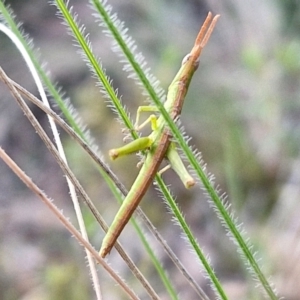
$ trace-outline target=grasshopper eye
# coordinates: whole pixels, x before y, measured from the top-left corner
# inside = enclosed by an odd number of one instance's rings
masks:
[[[181,65],[183,65],[189,60],[190,56],[190,54],[187,54],[183,59]]]
[[[190,59],[191,55],[189,54],[188,54],[183,58],[182,62],[182,66]],[[195,67],[194,65],[195,69],[196,70],[197,70],[199,66],[200,61],[199,57],[195,62]]]

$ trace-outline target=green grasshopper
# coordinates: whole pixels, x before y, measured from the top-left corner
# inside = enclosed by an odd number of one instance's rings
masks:
[[[171,166],[183,182],[186,188],[192,187],[195,182],[186,169],[177,151],[174,142],[171,142],[171,134],[167,128],[165,120],[162,115],[157,119],[155,115],[151,115],[143,124],[138,125],[141,112],[155,112],[159,110],[154,106],[141,106],[138,110],[134,129],[139,130],[150,122],[151,123],[152,133],[147,137],[141,137],[120,148],[110,150],[109,155],[113,160],[121,156],[126,155],[147,149],[147,153],[139,173],[113,221],[103,241],[100,251],[100,256],[104,258],[109,253],[123,229],[128,222],[153,180],[163,159],[167,158]],[[199,32],[194,45],[190,53],[183,59],[181,67],[168,89],[167,99],[164,104],[164,107],[174,121],[180,115],[186,94],[193,75],[199,65],[199,57],[211,34],[220,15],[217,15],[213,18],[211,13],[209,12]],[[160,173],[166,169],[165,167]]]

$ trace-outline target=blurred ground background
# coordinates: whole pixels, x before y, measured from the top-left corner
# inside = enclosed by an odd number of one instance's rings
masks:
[[[156,77],[166,89],[179,68],[182,59],[189,50],[208,10],[222,15],[207,47],[203,53],[200,67],[192,82],[184,108],[182,120],[188,134],[193,137],[193,142],[201,152],[210,172],[215,174],[217,183],[229,195],[229,199],[259,252],[266,274],[271,275],[280,295],[290,300],[299,299],[300,289],[298,282],[300,272],[299,255],[300,209],[299,202],[300,164],[299,157],[300,117],[299,86],[300,64],[300,3],[296,0],[276,1],[266,0],[240,1],[224,0],[202,1],[198,0],[122,1],[108,1],[125,23]],[[83,251],[40,202],[19,181],[4,164],[0,161],[0,299],[93,299],[94,295],[88,277]],[[111,147],[119,146],[122,139],[121,128],[104,102],[88,69],[78,55],[70,37],[56,15],[56,9],[45,1],[32,0],[20,1],[5,1],[10,4],[26,32],[32,37],[55,82],[61,86],[91,131],[104,156]],[[58,167],[4,86],[0,82],[0,144],[71,219],[75,220],[65,181]],[[200,243],[211,258],[216,271],[231,299],[255,299],[254,284],[249,286],[243,267],[233,245],[224,235],[224,231],[198,187],[186,192],[171,170],[164,175],[178,199],[186,217]],[[111,49],[111,42],[97,26],[86,1],[70,1],[90,35],[94,51],[100,58],[132,115],[144,100],[134,82],[127,78]],[[96,170],[79,148],[62,133],[67,149],[70,164],[84,186],[110,222],[117,210],[117,205]],[[172,226],[165,206],[153,190],[148,192],[142,206],[173,248],[202,286],[207,289],[207,284],[200,274],[201,267],[194,264],[176,227]],[[10,77],[34,93],[36,89],[18,52],[6,37],[0,32],[0,64]],[[112,163],[112,168],[129,188],[139,170],[134,170],[137,160],[135,156]],[[193,298],[188,285],[161,252],[162,260],[170,275],[176,282],[182,299]],[[103,233],[91,222],[90,229],[94,245],[100,245]],[[33,106],[39,121],[48,129],[46,116]],[[103,271],[101,278],[107,281],[105,296],[114,285]],[[133,229],[126,229],[123,237],[134,238]],[[143,254],[137,253],[135,260],[143,266]],[[152,278],[158,292],[163,291],[162,284]],[[109,299],[122,299],[113,292]]]

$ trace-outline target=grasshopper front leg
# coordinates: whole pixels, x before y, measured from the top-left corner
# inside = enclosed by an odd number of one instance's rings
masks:
[[[134,127],[136,130],[140,130],[141,129],[150,122],[151,123],[151,127],[153,131],[157,129],[157,117],[154,115],[153,114],[148,117],[141,125],[139,125],[139,121],[141,113],[144,112],[155,112],[159,111],[157,107],[155,106],[140,106],[137,111],[136,119]]]

